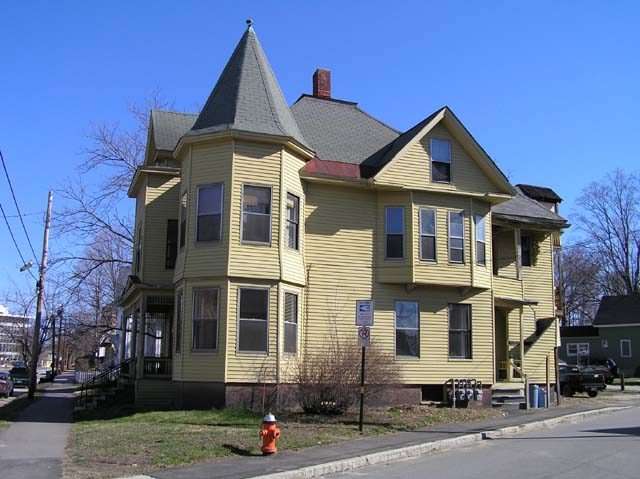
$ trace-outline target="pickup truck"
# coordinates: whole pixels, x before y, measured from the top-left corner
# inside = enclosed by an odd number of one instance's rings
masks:
[[[604,376],[599,372],[594,372],[582,371],[576,366],[564,365],[560,365],[560,389],[563,396],[572,396],[577,392],[587,392],[590,397],[596,397],[599,391],[603,391],[606,387]]]

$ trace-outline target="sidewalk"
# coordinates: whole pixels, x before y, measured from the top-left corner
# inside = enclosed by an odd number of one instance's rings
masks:
[[[507,427],[518,426],[529,423],[557,418],[568,415],[587,411],[605,409],[612,406],[623,406],[638,405],[638,401],[613,401],[609,404],[582,404],[572,407],[554,407],[547,409],[536,409],[528,411],[511,411],[510,415],[502,419],[441,426],[410,432],[382,435],[296,451],[282,451],[275,455],[267,457],[259,456],[236,457],[218,461],[202,463],[185,467],[157,470],[146,476],[135,476],[143,478],[153,477],[159,479],[209,479],[213,477],[228,479],[247,478],[294,470],[311,466],[333,462],[447,439],[455,442],[455,438],[471,434],[477,434]]]
[[[62,459],[72,418],[74,398],[73,374],[63,373],[47,389],[39,389],[43,396],[24,409],[10,427],[0,433],[0,469],[2,477],[13,478],[46,479],[62,478]]]

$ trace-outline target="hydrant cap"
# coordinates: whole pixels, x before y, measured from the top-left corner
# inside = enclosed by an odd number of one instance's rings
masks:
[[[263,422],[268,423],[275,423],[276,421],[276,419],[274,415],[270,413],[269,413],[264,417]]]

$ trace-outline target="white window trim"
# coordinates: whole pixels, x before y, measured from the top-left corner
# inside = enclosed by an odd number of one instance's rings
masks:
[[[237,315],[236,330],[236,353],[239,355],[253,355],[268,356],[270,349],[270,311],[271,291],[269,287],[238,286],[237,291],[237,310],[236,317]],[[250,290],[267,291],[267,347],[266,351],[257,351],[241,350],[239,349],[240,327],[240,321],[258,321],[262,322],[265,320],[252,318],[241,318],[240,315],[241,306],[240,308],[241,290]]]
[[[607,339],[603,339],[601,343],[601,347],[604,349],[608,348],[608,341]]]
[[[476,263],[478,266],[485,267],[487,266],[487,247],[486,234],[487,236],[486,229],[486,217],[480,214],[474,214],[475,238],[476,243],[475,248]],[[478,250],[477,243],[484,243],[484,249],[485,253],[484,257],[484,261],[482,264],[479,260]],[[478,232],[479,231],[478,226],[479,226],[478,222],[478,218],[480,218],[483,224],[484,228],[484,240],[478,240]]]
[[[219,349],[220,310],[220,287],[208,287],[204,286],[202,287],[196,287],[192,288],[191,320],[191,345],[190,352],[194,354],[204,354],[217,353]],[[194,348],[194,338],[195,330],[194,325],[195,317],[194,319],[195,311],[195,297],[196,291],[203,291],[212,290],[216,290],[216,343],[215,348],[198,349]]]
[[[284,223],[285,227],[285,245],[288,250],[293,251],[299,252],[301,248],[301,230],[300,226],[301,200],[300,196],[291,192],[287,191],[285,198],[285,219]],[[298,205],[297,210],[298,210],[297,221],[297,231],[296,246],[297,247],[293,248],[288,245],[288,228],[287,228],[289,221],[287,214],[288,206],[287,204],[289,196],[294,196],[297,200]]]
[[[429,162],[430,170],[429,174],[430,176],[430,180],[432,183],[447,184],[453,184],[453,175],[452,148],[452,144],[451,140],[441,138],[433,137],[429,139],[429,154],[430,164]],[[450,165],[449,170],[449,181],[438,181],[433,179],[433,165],[434,161],[433,156],[433,140],[442,141],[449,143],[449,160],[448,164]],[[436,161],[434,162],[441,163],[446,163],[448,162]]]
[[[448,347],[447,351],[449,360],[458,361],[473,361],[473,319],[472,321],[473,310],[472,305],[467,303],[448,303],[447,308],[447,337]],[[469,357],[463,356],[450,356],[450,349],[451,325],[451,312],[452,306],[466,306],[469,312],[469,326],[467,330],[456,329],[452,331],[468,331],[469,339]]]
[[[420,261],[423,261],[431,263],[437,263],[437,234],[438,230],[437,225],[437,209],[432,207],[420,207],[419,210],[419,235],[420,239],[419,250],[419,255]],[[422,234],[422,210],[426,210],[433,211],[434,225],[434,234],[432,235]],[[434,240],[434,259],[427,258],[423,258],[422,243],[422,236],[429,237],[433,236]]]
[[[620,342],[620,356],[623,358],[631,358],[632,356],[631,340],[629,339],[621,339]],[[623,344],[624,343],[628,343],[629,347],[629,353],[628,355],[624,355]]]
[[[272,232],[273,210],[273,186],[269,185],[249,183],[241,183],[241,207],[240,230],[240,243],[243,245],[266,246],[272,246]],[[244,211],[245,191],[244,193],[245,186],[264,188],[268,188],[270,192],[269,233],[269,242],[248,241],[243,239]],[[248,213],[251,214],[265,216],[264,214],[258,213]]]
[[[460,211],[448,211],[447,226],[448,224],[448,253],[449,263],[458,265],[459,264],[465,265],[465,217],[464,210]],[[462,237],[453,237],[451,233],[451,215],[453,214],[462,215]],[[451,258],[451,239],[462,239],[462,261],[453,261]]]
[[[282,299],[283,303],[283,324],[296,324],[296,352],[294,353],[285,351],[286,331],[283,330],[283,341],[282,348],[283,354],[291,357],[298,356],[300,341],[299,342],[300,322],[300,293],[296,291],[292,291],[284,290]],[[297,323],[293,323],[286,320],[286,295],[289,294],[296,296],[296,306],[295,310]]]
[[[590,343],[586,342],[578,343],[575,342],[571,343],[567,343],[566,348],[568,358],[569,357],[577,357],[579,352],[581,348],[585,348],[587,352],[587,354],[580,356],[590,356]],[[569,349],[571,345],[576,347],[575,353],[571,353]]]
[[[399,358],[408,359],[420,359],[421,354],[420,329],[420,304],[418,301],[408,300],[395,300],[394,303],[394,351],[395,357]],[[418,330],[418,352],[417,356],[397,354],[396,332],[398,329],[405,330]],[[418,328],[398,328],[397,323],[396,305],[400,302],[414,303],[417,304],[418,318]]]
[[[178,250],[179,252],[183,251],[188,239],[188,191],[183,191],[180,196],[180,220],[178,232],[178,241],[179,245]],[[183,219],[185,226],[185,234],[184,241],[182,241],[182,227]],[[184,217],[183,214],[182,201],[184,197]]]
[[[384,240],[385,256],[385,260],[390,261],[404,261],[405,257],[405,206],[385,206],[384,226],[385,232]],[[389,208],[400,209],[402,210],[402,256],[398,257],[388,257],[387,246],[387,236],[390,234],[399,234],[397,233],[387,233],[387,212]]]
[[[221,243],[223,236],[223,222],[224,200],[224,183],[215,183],[213,184],[198,185],[196,192],[195,224],[195,229],[194,242],[197,244],[202,244]],[[198,214],[200,198],[200,189],[203,188],[215,187],[220,185],[220,238],[212,240],[200,241],[198,239],[198,222],[199,214]],[[185,242],[186,244],[186,237]]]

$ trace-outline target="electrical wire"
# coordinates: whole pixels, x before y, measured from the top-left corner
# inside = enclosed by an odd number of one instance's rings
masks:
[[[25,225],[23,220],[23,216],[20,210],[15,194],[8,172],[4,158],[0,149],[0,157],[7,180],[19,218],[28,243],[33,255],[35,263],[40,267],[37,257]]]
[[[15,247],[24,265],[28,264],[27,263],[18,245],[12,230],[9,223],[3,207],[1,203],[0,204],[0,211],[1,211],[6,224]],[[37,279],[30,270],[27,270],[32,277],[37,281]]]

